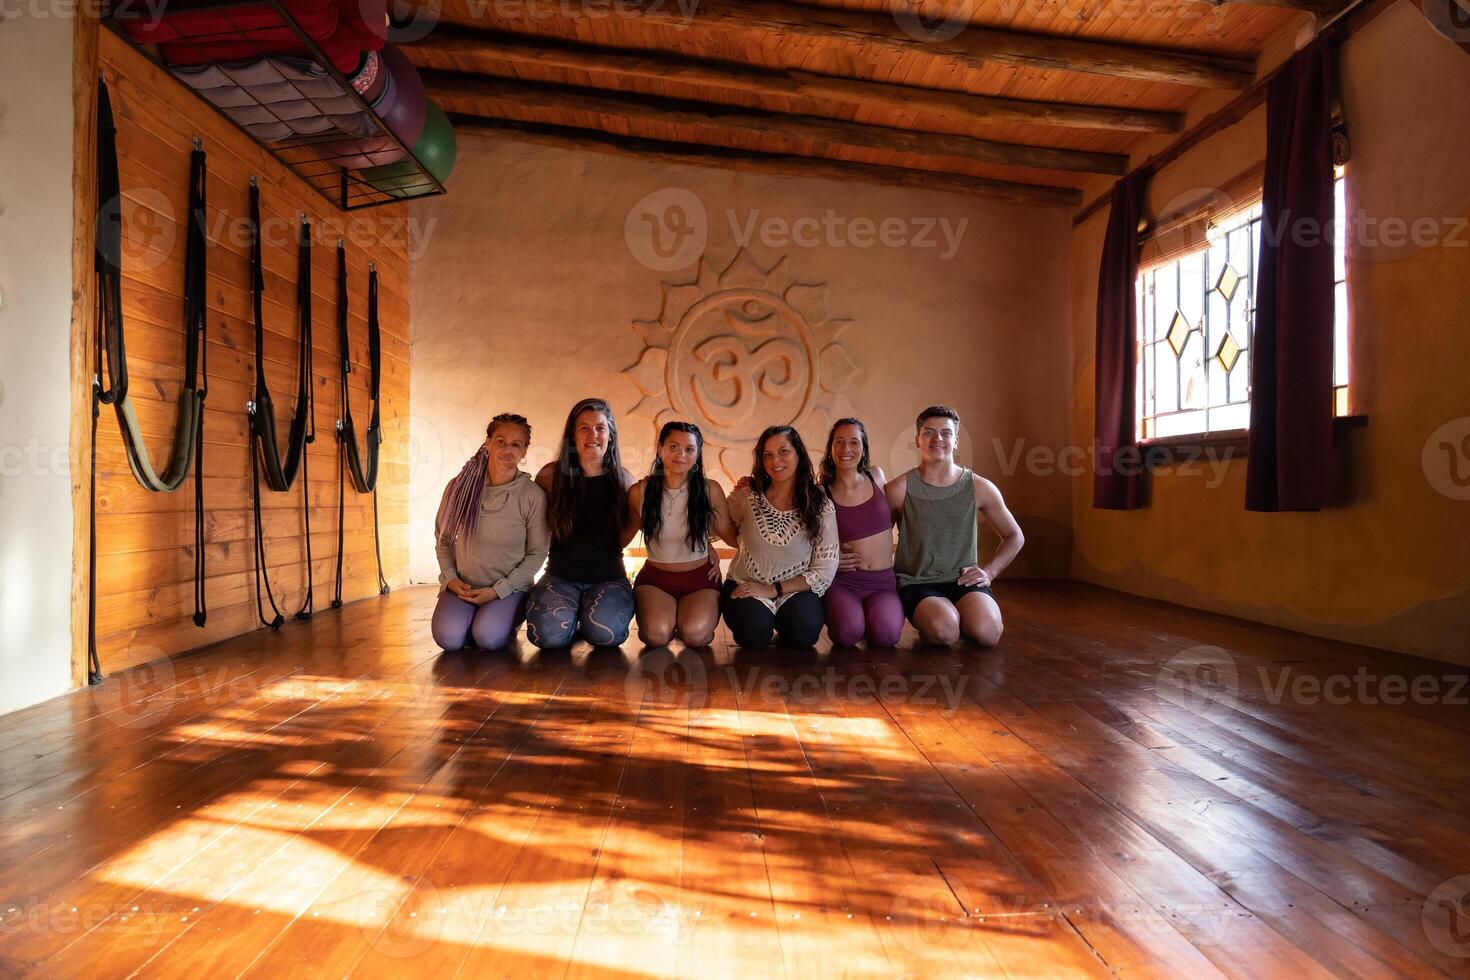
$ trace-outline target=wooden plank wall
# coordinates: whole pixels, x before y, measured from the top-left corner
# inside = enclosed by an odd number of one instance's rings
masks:
[[[338,379],[336,325],[336,239],[347,240],[353,409],[360,440],[367,427],[366,295],[370,260],[379,269],[384,443],[379,482],[379,513],[384,573],[392,586],[404,584],[407,570],[408,214],[406,205],[341,213],[169,75],[102,29],[98,62],[110,88],[117,120],[124,223],[123,300],[133,401],[155,466],[167,464],[182,373],[182,282],[189,157],[193,136],[202,137],[207,156],[209,372],[204,463],[208,621],[202,630],[193,624],[194,480],[170,495],[144,492],[130,473],[115,416],[104,406],[97,442],[97,613],[100,659],[105,672],[170,655],[256,629],[250,448],[245,404],[254,389],[254,336],[249,287],[248,177],[256,174],[261,187],[264,248],[265,369],[283,446],[295,400],[297,356],[295,221],[302,209],[313,219],[313,328],[316,443],[309,449],[312,576],[317,610],[329,608],[336,568]],[[263,490],[263,524],[271,586],[287,618],[303,603],[306,579],[301,483],[285,494]],[[371,496],[355,494],[348,480],[345,515],[344,602],[377,595]]]

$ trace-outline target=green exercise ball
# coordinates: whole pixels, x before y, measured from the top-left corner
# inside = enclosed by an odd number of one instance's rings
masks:
[[[412,147],[412,153],[429,173],[442,183],[453,169],[456,155],[456,141],[453,128],[443,109],[430,100],[427,106],[422,134]],[[432,192],[433,186],[426,182],[411,160],[370,168],[362,172],[364,177],[375,189],[397,197],[412,197]]]

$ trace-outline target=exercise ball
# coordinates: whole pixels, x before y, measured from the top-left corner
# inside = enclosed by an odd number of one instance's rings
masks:
[[[426,118],[422,134],[412,149],[413,155],[434,178],[443,183],[452,171],[455,162],[457,145],[453,127],[443,110],[436,103],[429,101],[425,114]],[[404,161],[367,170],[362,175],[375,189],[399,197],[411,197],[432,192],[434,188],[424,178],[412,161]]]
[[[413,146],[422,134],[427,104],[422,81],[415,67],[396,46],[386,45],[380,53],[387,77],[382,96],[371,106],[388,128],[407,146]]]

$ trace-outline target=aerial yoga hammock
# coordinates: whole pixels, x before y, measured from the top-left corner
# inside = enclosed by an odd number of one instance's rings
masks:
[[[366,467],[358,446],[351,410],[348,376],[352,370],[349,346],[347,269],[344,243],[339,239],[337,247],[337,327],[339,350],[341,418],[336,425],[339,448],[339,494],[336,578],[332,608],[341,608],[342,602],[345,497],[345,473],[349,473],[357,493],[372,493],[375,554],[380,595],[387,595],[390,590],[382,572],[376,487],[379,459],[379,448],[383,440],[380,421],[381,342],[378,309],[378,278],[375,264],[369,265],[368,324],[369,393],[371,411],[366,437]]]
[[[302,607],[293,618],[300,620],[311,619],[313,601],[307,446],[314,442],[314,399],[311,387],[312,361],[310,224],[303,213],[299,221],[298,238],[297,299],[299,327],[299,342],[296,404],[289,431],[285,460],[281,460],[272,399],[264,375],[263,266],[260,236],[260,198],[257,180],[251,177],[249,196],[251,243],[252,304],[255,332],[255,387],[252,399],[247,405],[251,442],[257,614],[261,624],[277,630],[285,623],[270,586],[266,564],[261,506],[261,472],[270,491],[287,492],[301,472],[306,552],[306,593]],[[261,602],[262,592],[271,607],[272,617],[267,620]]]
[[[206,623],[203,499],[201,478],[207,386],[205,186],[205,154],[197,137],[191,154],[184,279],[184,376],[177,409],[172,454],[167,468],[160,474],[150,460],[130,397],[121,295],[121,204],[115,121],[107,86],[100,76],[97,85],[97,144],[96,177],[97,201],[102,202],[94,258],[97,312],[95,333],[90,481],[88,627],[88,683],[100,683],[102,674],[97,648],[96,621],[96,443],[101,404],[114,406],[131,471],[140,485],[150,492],[171,492],[179,488],[194,467],[195,509],[194,563],[195,605],[193,623],[202,628]]]

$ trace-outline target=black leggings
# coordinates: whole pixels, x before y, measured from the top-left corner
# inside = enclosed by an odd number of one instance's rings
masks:
[[[736,644],[746,649],[760,649],[771,645],[773,634],[778,635],[782,647],[805,648],[814,646],[819,638],[824,622],[824,610],[821,598],[809,591],[791,594],[774,613],[759,600],[754,598],[731,599],[730,594],[738,583],[727,579],[722,590],[722,612]]]

